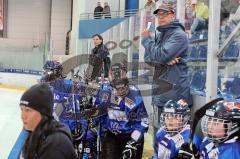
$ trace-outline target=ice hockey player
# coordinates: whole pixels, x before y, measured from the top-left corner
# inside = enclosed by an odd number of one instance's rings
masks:
[[[177,158],[178,152],[182,145],[189,140],[190,130],[189,119],[190,121],[190,110],[187,103],[182,99],[178,101],[169,100],[163,107],[163,112],[161,113],[160,122],[161,127],[159,129],[156,134],[154,146],[154,159],[173,159]],[[194,136],[194,143],[198,146],[201,142],[201,141],[200,137],[196,136]]]
[[[44,68],[44,73],[42,79],[41,77],[41,81],[42,83],[46,82],[50,84],[54,89],[55,90],[60,91],[58,92],[70,93],[72,90],[71,84],[71,80],[68,80],[64,78],[67,77],[63,75],[63,69],[62,64],[57,61],[47,61],[44,65],[43,70]]]
[[[240,142],[239,138],[240,134],[240,101],[232,101],[222,100],[213,105],[208,109],[207,109],[205,114],[201,121],[201,125],[202,131],[205,137],[200,147],[200,151],[204,159],[236,159],[240,158]]]
[[[103,92],[100,91],[98,97],[95,102],[96,104],[100,105],[99,107],[103,106],[107,106],[107,112],[106,127],[107,131],[103,139],[102,146],[101,158],[108,159],[116,158],[133,159],[141,159],[143,150],[144,138],[144,133],[146,133],[148,129],[148,115],[145,108],[139,89],[134,86],[130,85],[127,77],[126,76],[127,70],[126,65],[121,63],[117,63],[112,66],[110,72],[110,86],[106,84],[103,88]],[[110,92],[106,91],[106,90],[110,87]]]
[[[83,108],[82,107],[86,106],[87,102],[82,100],[87,99],[82,97],[83,94],[79,94],[78,90],[75,90],[75,84],[82,84],[79,82],[75,82],[69,79],[66,79],[63,73],[63,67],[59,62],[55,61],[47,61],[44,66],[44,75],[41,82],[46,83],[50,85],[54,95],[53,115],[56,120],[67,125],[70,128],[73,139],[74,146],[80,156],[79,148],[78,150],[79,145],[82,141],[85,136],[88,141],[84,141],[85,145],[85,149],[90,143],[90,146],[94,144],[96,145],[96,136],[97,134],[90,129],[86,130],[87,124],[86,120],[80,115]],[[88,157],[90,157],[90,153]],[[92,154],[92,149],[91,152]]]

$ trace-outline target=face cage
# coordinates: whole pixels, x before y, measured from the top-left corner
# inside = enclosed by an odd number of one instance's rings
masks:
[[[174,113],[162,113],[160,117],[160,124],[161,126],[166,132],[167,133],[172,136],[173,136],[182,131],[186,126],[189,120],[189,115],[185,114],[187,115],[178,114]],[[176,125],[176,120],[172,120],[177,118],[178,122]]]
[[[236,123],[232,123],[231,121],[218,118],[211,117],[206,115],[204,115],[201,122],[201,126],[203,134],[208,138],[208,140],[216,143],[220,143],[228,139],[229,136],[233,134],[239,130],[238,126]],[[210,129],[214,127],[215,130],[212,130]],[[223,128],[221,128],[221,124],[223,124]],[[224,134],[221,133],[224,132]]]
[[[58,78],[62,77],[62,70],[60,69],[48,69],[44,70],[44,76],[46,81],[52,81],[57,79]]]
[[[123,85],[125,86],[122,86],[118,88],[119,87],[114,87],[114,91],[115,91],[117,96],[124,97],[128,94],[129,90],[129,88],[128,84],[124,84],[126,85],[122,84]]]

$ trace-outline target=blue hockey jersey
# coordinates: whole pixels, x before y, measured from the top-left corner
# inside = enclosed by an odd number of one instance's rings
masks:
[[[102,88],[99,92],[98,96],[95,101],[95,105],[96,103],[100,107],[104,106],[107,107],[107,111],[106,128],[110,131],[117,134],[130,134],[135,130],[139,130],[137,131],[141,132],[141,137],[140,135],[141,138],[146,131],[147,133],[149,123],[148,120],[148,115],[142,98],[139,89],[134,86],[129,86],[129,91],[126,97],[122,98],[116,96],[111,87],[109,84],[104,84]]]
[[[189,141],[190,129],[190,125],[187,125],[181,132],[173,136],[171,136],[164,131],[161,127],[156,134],[154,146],[154,159],[174,159],[183,143],[187,142]],[[201,144],[201,140],[198,136],[194,136],[194,138],[193,140],[196,145],[200,145]]]
[[[213,143],[208,141],[205,137],[200,147],[200,151],[204,159],[240,159],[240,142],[238,138],[239,137],[235,137],[220,144],[218,146]]]

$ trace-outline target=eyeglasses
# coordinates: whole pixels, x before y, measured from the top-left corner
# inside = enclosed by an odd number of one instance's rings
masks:
[[[155,15],[157,18],[163,18],[167,17],[170,13],[171,12],[161,12],[163,13],[159,13]]]

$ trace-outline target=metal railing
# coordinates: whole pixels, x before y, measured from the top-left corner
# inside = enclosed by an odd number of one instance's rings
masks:
[[[95,12],[84,13],[80,14],[79,18],[80,20],[93,19],[97,19],[112,18],[127,17],[133,15],[142,10],[143,9],[131,9],[133,10],[128,10],[112,11],[108,13],[98,12],[93,13]]]

